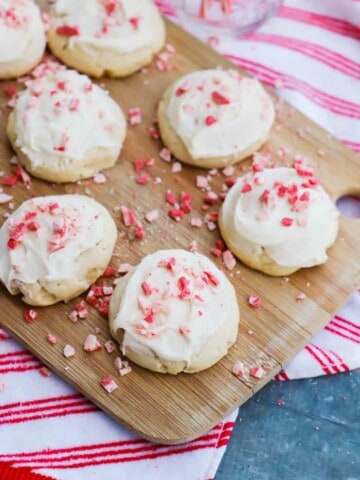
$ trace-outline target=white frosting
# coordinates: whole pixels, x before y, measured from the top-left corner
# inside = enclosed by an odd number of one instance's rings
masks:
[[[1,0],[0,5],[0,64],[21,59],[35,38],[42,37],[43,48],[45,45],[45,38],[44,27],[42,22],[39,7],[31,0]]]
[[[233,287],[222,272],[205,256],[188,252],[184,250],[163,250],[145,257],[132,273],[122,297],[119,311],[112,326],[113,331],[124,329],[122,348],[125,353],[127,346],[133,351],[142,355],[150,355],[154,353],[160,358],[171,361],[186,361],[189,366],[192,356],[198,352],[205,341],[218,331],[233,310],[237,305]],[[181,277],[186,278],[185,283],[189,282],[181,294]],[[150,286],[150,291],[147,295],[142,286],[144,282]],[[208,272],[215,277],[212,283],[205,272]],[[169,261],[175,262],[172,268],[166,267]]]
[[[167,109],[168,118],[171,124],[189,151],[193,158],[226,156],[239,153],[259,141],[266,138],[275,117],[273,104],[269,96],[257,80],[243,77],[235,71],[205,70],[188,74],[180,79],[173,87]],[[216,99],[218,93],[229,103],[223,104]],[[215,121],[211,125],[206,124],[211,118]]]
[[[120,108],[107,92],[91,82],[89,78],[74,71],[60,68],[54,71],[44,69],[45,73],[38,78],[29,82],[27,89],[20,94],[14,111],[15,117],[16,144],[29,159],[34,167],[51,164],[51,158],[62,156],[64,161],[63,168],[66,168],[67,162],[82,161],[94,148],[107,149],[106,153],[115,157],[119,154],[126,128],[125,118]]]
[[[28,284],[32,284],[36,282],[60,281],[73,278],[76,273],[77,260],[82,253],[94,247],[102,240],[105,231],[104,208],[94,200],[88,197],[80,195],[63,195],[59,196],[38,197],[24,202],[5,222],[0,229],[0,278],[11,293],[16,293],[10,284],[15,280]]]
[[[250,173],[239,179],[228,193],[221,211],[222,225],[226,228],[232,243],[246,250],[260,254],[263,247],[266,254],[278,264],[284,266],[308,267],[324,263],[327,259],[326,249],[334,243],[338,230],[338,212],[332,200],[320,185],[306,186],[315,179],[312,175],[306,176],[299,164],[299,168],[292,168],[282,167],[264,170],[258,173]]]
[[[86,49],[90,52],[94,49],[112,50],[117,52],[126,53],[142,48],[152,46],[154,37],[154,15],[159,16],[157,9],[149,0],[86,0],[86,2],[70,0],[57,0],[53,8],[53,29],[63,25],[79,28],[79,35],[69,37],[69,48],[80,46]]]

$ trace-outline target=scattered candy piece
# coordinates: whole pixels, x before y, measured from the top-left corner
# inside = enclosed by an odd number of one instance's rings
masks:
[[[261,298],[257,296],[253,295],[251,295],[248,300],[249,305],[250,305],[254,308],[259,308],[261,305]]]
[[[233,365],[232,372],[235,375],[239,377],[243,377],[245,373],[245,368],[243,362],[239,361]]]
[[[109,376],[108,377],[104,377],[100,382],[101,386],[109,393],[111,393],[118,388],[118,384]]]
[[[68,344],[67,343],[64,347],[63,352],[63,356],[64,354],[65,358],[69,358],[75,356],[75,350],[73,346]]]
[[[250,368],[249,373],[252,376],[258,379],[260,379],[264,376],[265,372],[261,366],[254,366]]]
[[[89,334],[86,338],[84,342],[84,350],[88,352],[91,352],[96,351],[101,349],[102,347],[95,334]]]

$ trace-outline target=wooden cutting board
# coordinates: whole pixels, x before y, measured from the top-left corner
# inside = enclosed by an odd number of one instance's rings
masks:
[[[66,317],[80,299],[72,302],[39,309],[38,319],[31,325],[22,319],[26,307],[18,297],[13,297],[0,287],[1,308],[0,323],[43,362],[106,412],[144,438],[167,444],[182,443],[200,436],[262,388],[329,320],[360,282],[360,222],[341,217],[338,240],[330,252],[330,260],[323,266],[303,270],[286,279],[269,277],[249,269],[239,263],[231,272],[224,270],[235,286],[241,311],[241,321],[237,342],[228,355],[215,366],[199,374],[174,376],[155,374],[134,365],[132,373],[122,378],[116,372],[113,362],[118,353],[109,354],[104,350],[87,354],[83,349],[83,340],[98,327],[102,329],[99,338],[103,343],[110,338],[107,321],[93,309],[89,319],[73,323]],[[15,207],[32,195],[76,192],[91,195],[109,208],[118,225],[119,239],[112,262],[114,266],[127,262],[135,265],[145,255],[158,249],[179,247],[187,249],[191,240],[197,240],[200,252],[210,256],[210,251],[219,235],[217,230],[210,232],[206,227],[195,229],[189,226],[190,217],[204,215],[201,208],[203,195],[195,186],[195,175],[208,175],[206,171],[185,166],[180,173],[171,173],[171,165],[158,158],[162,141],[149,138],[148,129],[153,123],[157,103],[164,89],[175,79],[188,71],[219,66],[235,68],[228,61],[178,27],[167,22],[168,40],[176,49],[170,62],[173,67],[169,72],[161,72],[152,65],[146,73],[140,73],[123,80],[105,80],[101,82],[126,112],[132,107],[142,107],[143,123],[136,127],[130,127],[120,159],[115,167],[105,172],[108,180],[105,184],[96,184],[91,180],[80,184],[52,185],[33,178],[31,189],[25,189],[23,185],[4,189],[14,195]],[[291,163],[296,154],[306,155],[315,166],[324,186],[336,200],[344,194],[360,194],[360,160],[353,153],[306,117],[283,102],[278,102],[278,118],[266,150],[282,163]],[[147,211],[158,207],[160,218],[151,225],[144,221],[145,237],[142,241],[133,239],[130,232],[125,229],[115,208],[123,204],[131,206],[142,221]],[[177,194],[184,190],[193,194],[193,212],[177,224],[169,218],[163,195],[169,187]],[[0,144],[0,170],[11,173],[9,161],[13,154],[6,138],[5,129],[8,112],[5,96],[1,87]],[[147,170],[153,180],[148,185],[140,186],[134,180],[133,161],[138,158],[155,157],[155,165]],[[266,375],[260,379],[249,376],[238,378],[231,374],[232,365],[241,359],[247,367],[262,365],[266,370]],[[107,375],[114,377],[120,387],[111,394],[106,393],[98,382]],[[212,190],[219,193],[225,177],[220,173],[212,177]],[[257,310],[248,305],[248,295],[260,295],[263,305]],[[76,356],[70,359],[63,357],[63,346],[68,343],[76,348]],[[242,175],[250,163],[250,159],[236,167],[236,175]],[[45,337],[50,332],[59,339],[56,345],[49,344]],[[295,302],[299,292],[307,294],[304,302]],[[7,205],[0,205],[0,216],[9,210]],[[221,260],[213,258],[220,268],[224,268]],[[219,210],[216,204],[209,211]],[[285,158],[277,155],[286,151]],[[161,184],[154,180],[161,177]]]

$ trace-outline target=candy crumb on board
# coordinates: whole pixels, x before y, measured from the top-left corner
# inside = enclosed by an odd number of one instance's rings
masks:
[[[109,393],[111,393],[118,388],[118,384],[116,383],[112,377],[108,376],[103,378],[102,378],[100,382],[101,386]]]

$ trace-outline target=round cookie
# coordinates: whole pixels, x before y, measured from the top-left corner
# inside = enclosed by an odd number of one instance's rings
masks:
[[[38,78],[30,81],[26,89],[18,97],[15,108],[10,114],[7,126],[7,133],[11,143],[20,161],[32,175],[53,182],[72,182],[92,176],[101,170],[111,167],[116,163],[126,134],[126,121],[122,110],[106,91],[91,82],[89,78],[73,70],[49,65]]]
[[[228,248],[246,265],[269,275],[278,276],[288,275],[303,267],[310,267],[324,263],[328,259],[326,251],[335,242],[338,230],[338,212],[332,200],[314,176],[313,169],[300,162],[295,162],[294,168],[282,167],[262,170],[255,165],[254,172],[241,177],[228,193],[219,214],[219,228]]]
[[[179,79],[166,90],[159,104],[158,111],[158,120],[162,139],[167,148],[182,162],[201,167],[210,168],[221,168],[239,161],[254,153],[268,138],[275,116],[273,102],[259,82],[255,79],[244,77],[236,71],[210,70],[203,70],[190,73]]]
[[[1,0],[0,7],[0,79],[6,79],[15,78],[24,75],[36,66],[40,61],[44,53],[46,46],[46,39],[44,26],[38,6],[31,0]]]
[[[12,295],[21,293],[23,301],[33,306],[43,306],[70,300],[85,291],[104,271],[110,260],[117,236],[115,223],[105,207],[89,197],[80,195],[59,195],[55,196],[37,197],[26,201],[5,221],[0,230],[0,280]]]
[[[208,368],[224,357],[236,340],[239,317],[239,310],[233,286],[221,271],[205,256],[179,249],[158,251],[145,257],[134,269],[121,279],[112,296],[109,308],[110,331],[114,338],[120,343],[123,354],[139,365],[156,372],[175,374],[181,372],[192,373]]]
[[[106,75],[113,77],[123,77],[136,71],[150,63],[154,55],[160,51],[165,42],[165,24],[156,6],[149,0],[88,0],[84,2],[69,0],[56,0],[50,10],[51,25],[48,34],[49,46],[53,53],[67,65],[95,77],[100,77]]]

